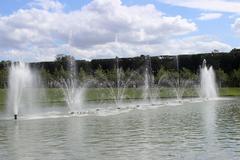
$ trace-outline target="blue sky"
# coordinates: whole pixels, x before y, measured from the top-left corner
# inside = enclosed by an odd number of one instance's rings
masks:
[[[229,51],[233,48],[239,48],[240,30],[240,17],[239,12],[240,2],[235,0],[214,0],[210,1],[206,0],[197,1],[191,0],[79,0],[13,0],[9,1],[0,1],[0,60],[49,61],[53,60],[57,54],[69,54],[79,59],[110,58],[117,56],[122,57],[137,56],[142,54],[159,55],[194,54],[204,52],[210,52],[216,49],[220,51]]]

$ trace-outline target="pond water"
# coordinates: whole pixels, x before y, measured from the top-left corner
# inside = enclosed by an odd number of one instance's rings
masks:
[[[189,101],[174,105],[175,104],[162,105],[151,107],[146,106],[135,109],[128,109],[121,111],[109,110],[109,115],[107,110],[99,114],[93,114],[77,116],[64,113],[64,107],[60,107],[59,112],[49,112],[47,116],[31,116],[20,119],[16,121],[7,119],[2,112],[0,116],[0,159],[7,160],[50,160],[54,159],[59,160],[70,160],[81,159],[86,160],[91,159],[102,160],[106,159],[123,160],[135,160],[162,159],[166,160],[171,159],[185,159],[189,160],[196,159],[202,160],[209,159],[213,160],[240,159],[240,100],[236,98],[211,101],[197,101],[193,102]],[[95,106],[89,104],[90,107]]]

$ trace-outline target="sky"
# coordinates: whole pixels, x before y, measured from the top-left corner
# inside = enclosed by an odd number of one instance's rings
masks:
[[[4,60],[34,62],[43,61],[53,61],[58,54],[72,55],[77,59],[83,59],[88,60],[100,58],[131,57],[142,55],[149,55],[153,56],[164,55],[192,54],[212,52],[213,50],[217,50],[221,52],[229,52],[231,49],[240,47],[240,0],[136,0],[30,0],[9,0],[7,1],[0,1],[0,61]]]

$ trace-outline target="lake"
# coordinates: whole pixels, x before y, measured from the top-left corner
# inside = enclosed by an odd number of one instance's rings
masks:
[[[209,159],[213,160],[240,159],[240,98],[222,98],[222,99],[211,101],[197,101],[187,100],[182,103],[173,103],[167,102],[163,105],[145,106],[132,109],[109,109],[110,104],[102,104],[99,112],[79,115],[69,115],[64,107],[45,107],[44,111],[49,111],[44,115],[29,115],[16,121],[10,119],[1,112],[0,129],[0,159],[7,160],[54,160],[73,160],[77,159],[88,160],[107,160],[111,159],[118,160],[132,160],[165,159],[163,160],[184,159],[190,160],[197,159],[202,160]],[[95,105],[92,103],[83,107],[93,109]]]

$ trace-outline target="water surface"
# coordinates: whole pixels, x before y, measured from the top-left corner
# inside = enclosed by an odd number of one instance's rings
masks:
[[[86,160],[91,159],[102,160],[106,159],[123,160],[174,159],[197,159],[202,160],[209,159],[213,160],[240,159],[240,101],[236,98],[231,100],[223,100],[204,102],[184,103],[181,105],[167,105],[150,109],[146,107],[142,109],[137,109],[119,114],[101,115],[76,116],[34,119],[16,121],[3,119],[0,120],[0,159],[9,160],[31,160],[35,159],[48,160],[70,160],[81,159]]]

